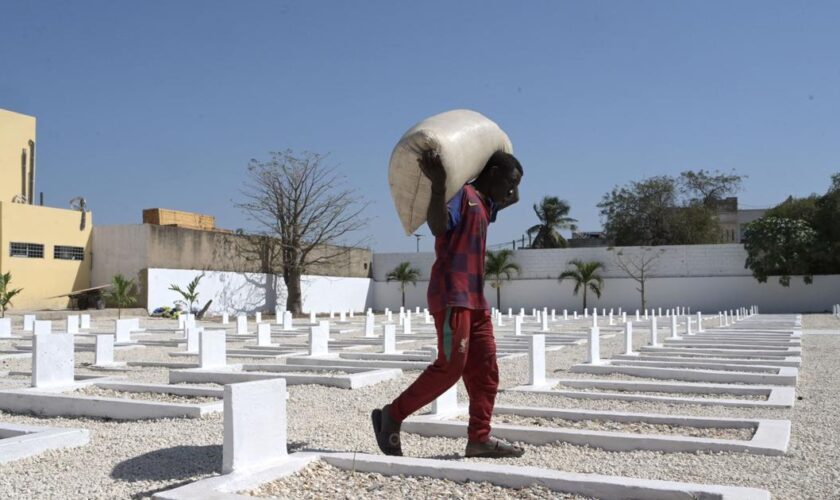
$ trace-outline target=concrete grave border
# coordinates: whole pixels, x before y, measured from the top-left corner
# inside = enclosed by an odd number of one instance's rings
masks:
[[[70,428],[56,428],[16,424],[0,422],[0,464],[33,456],[49,450],[77,447],[86,445],[89,441],[89,433],[86,429]]]
[[[564,442],[576,445],[584,445],[611,451],[623,451],[644,450],[668,452],[720,451],[729,452],[743,452],[765,455],[782,455],[786,453],[790,441],[791,421],[783,420],[707,417],[638,413],[556,409],[550,408],[507,406],[495,406],[494,415],[506,414],[548,418],[562,418],[572,420],[594,419],[627,422],[641,422],[698,427],[755,427],[755,433],[749,441],[700,438],[677,435],[644,434],[585,430],[570,428],[552,428],[499,424],[493,424],[493,432],[496,437],[536,445]],[[410,417],[402,422],[402,431],[429,437],[463,438],[467,432],[467,422],[450,420],[455,417],[467,414],[467,408],[462,406],[458,414],[451,416],[423,415]]]
[[[549,389],[527,385],[519,386],[505,390],[512,392],[522,392],[561,396],[571,398],[586,399],[657,402],[661,403],[735,407],[780,408],[792,408],[795,402],[795,387],[717,384],[633,381],[594,379],[561,379],[553,381],[568,387],[613,389],[617,392],[589,392],[564,389]],[[630,394],[619,390],[623,388],[629,391],[640,391],[657,392],[657,388],[665,392],[677,392],[715,394],[767,394],[767,400],[763,401],[719,398],[714,399],[671,396],[660,396],[644,394]]]
[[[609,361],[605,361],[600,364],[580,364],[572,366],[570,371],[576,373],[601,374],[611,374],[616,373],[644,378],[663,379],[669,379],[698,382],[733,383],[796,386],[799,369],[790,367],[770,367],[778,369],[778,373],[749,373],[745,372],[693,369],[683,369],[676,367],[665,368],[649,366],[612,365]]]
[[[169,384],[186,383],[203,383],[230,384],[249,381],[281,378],[286,380],[287,385],[321,385],[349,389],[356,389],[376,384],[399,377],[403,372],[398,369],[376,369],[340,366],[319,365],[315,366],[300,365],[264,364],[239,364],[228,365],[226,369],[202,369],[198,368],[181,370],[169,370]],[[340,370],[349,373],[346,375],[323,375],[317,371]],[[313,375],[307,375],[296,373],[285,374],[282,372],[300,372],[302,371],[313,371]]]

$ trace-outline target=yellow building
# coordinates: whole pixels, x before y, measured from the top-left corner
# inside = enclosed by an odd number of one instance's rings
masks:
[[[69,299],[54,297],[90,287],[92,213],[54,208],[37,205],[35,184],[36,164],[36,118],[0,109],[0,273],[12,272],[11,288],[23,288],[22,292],[13,299],[13,309],[21,310],[66,308]]]

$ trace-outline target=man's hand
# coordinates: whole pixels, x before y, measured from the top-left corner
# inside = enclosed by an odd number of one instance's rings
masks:
[[[432,191],[441,193],[445,191],[447,175],[439,155],[432,151],[424,151],[418,161],[421,170],[424,174],[432,182]]]

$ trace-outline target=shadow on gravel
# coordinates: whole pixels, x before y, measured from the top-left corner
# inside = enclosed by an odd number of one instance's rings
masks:
[[[160,490],[169,489],[192,481],[194,477],[207,475],[221,472],[222,460],[222,445],[208,445],[206,446],[179,446],[152,451],[129,459],[116,465],[111,473],[111,478],[127,482],[146,481],[171,481],[181,479],[187,479],[181,483],[170,484]],[[159,490],[135,494],[133,498],[140,498],[147,497]]]

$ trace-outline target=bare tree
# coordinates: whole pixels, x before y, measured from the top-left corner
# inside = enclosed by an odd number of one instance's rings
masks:
[[[367,226],[368,218],[362,215],[368,204],[351,188],[345,187],[345,178],[336,172],[336,167],[325,164],[326,157],[317,153],[305,152],[297,154],[290,149],[280,152],[271,152],[268,161],[250,160],[248,167],[249,178],[241,192],[245,200],[237,205],[260,227],[259,235],[279,240],[279,262],[267,254],[263,263],[282,273],[287,289],[287,307],[294,315],[302,312],[301,276],[316,266],[346,255],[355,247],[365,245],[366,237],[357,234]]]
[[[610,251],[614,252],[614,260],[618,268],[638,283],[637,291],[639,291],[641,296],[641,309],[645,310],[647,305],[646,298],[646,282],[650,277],[651,273],[655,270],[657,262],[665,250],[648,247],[638,247],[638,251],[633,251],[628,248],[624,248],[617,250],[611,247]]]

